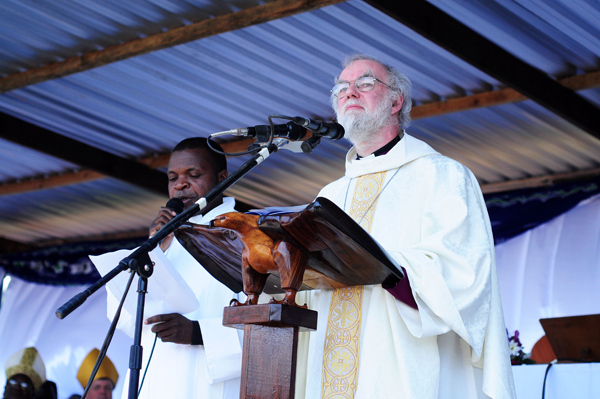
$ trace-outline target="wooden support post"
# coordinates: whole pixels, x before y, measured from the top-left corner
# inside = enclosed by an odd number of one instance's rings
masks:
[[[304,308],[282,304],[263,304],[259,305],[239,306],[225,308],[223,322],[225,326],[244,329],[243,359],[240,398],[249,399],[294,399],[298,337],[298,333],[302,330],[316,330],[317,324],[317,312]]]

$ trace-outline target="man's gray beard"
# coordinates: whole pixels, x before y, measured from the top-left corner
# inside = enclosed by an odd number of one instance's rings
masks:
[[[375,133],[394,122],[390,113],[392,104],[390,100],[380,102],[376,109],[372,112],[356,113],[352,112],[337,116],[337,121],[343,126],[345,131],[344,138],[348,140],[354,145],[363,144],[368,144],[376,139]]]

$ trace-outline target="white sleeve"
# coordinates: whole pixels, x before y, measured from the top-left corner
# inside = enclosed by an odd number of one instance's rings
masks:
[[[174,312],[183,314],[188,313],[198,308],[198,300],[189,286],[164,254],[159,248],[155,248],[149,255],[154,264],[154,272],[148,280],[149,289],[145,296],[144,318],[158,314],[172,313]],[[134,277],[125,302],[117,327],[129,336],[133,338],[138,297],[137,293],[138,277]],[[125,272],[121,272],[106,284],[107,298],[107,316],[112,320],[115,315],[116,310],[125,290],[130,274]],[[92,261],[102,276],[109,272],[134,250],[121,250],[96,256],[89,256]]]
[[[399,308],[411,332],[415,337],[422,337],[440,335],[452,330],[472,346],[477,356],[481,356],[486,328],[490,316],[493,286],[492,273],[495,267],[493,243],[486,210],[474,179],[457,167],[448,167],[441,172],[443,179],[432,179],[431,190],[418,201],[425,204],[418,232],[419,240],[411,245],[393,249],[388,252],[407,271],[414,297],[419,309],[417,318],[413,311],[405,307]]]
[[[241,377],[242,352],[241,331],[236,329],[223,326],[222,321],[222,317],[216,318],[199,320],[200,328],[203,340],[210,384],[236,378]]]

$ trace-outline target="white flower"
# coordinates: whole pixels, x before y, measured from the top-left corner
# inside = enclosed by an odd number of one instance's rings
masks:
[[[512,338],[509,342],[509,348],[511,357],[514,356],[514,357],[518,357],[522,349],[522,347],[514,340]]]

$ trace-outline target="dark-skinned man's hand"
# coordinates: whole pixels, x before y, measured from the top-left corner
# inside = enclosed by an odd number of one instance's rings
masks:
[[[151,222],[149,229],[149,237],[151,237],[176,216],[176,212],[169,208],[161,207],[157,217]],[[172,234],[169,234],[160,244],[161,249],[164,251],[168,248],[172,240],[173,236]]]
[[[152,316],[145,320],[146,325],[154,324],[150,330],[157,335],[163,342],[170,342],[180,344],[192,344],[193,330],[193,326],[194,322],[177,313],[171,313]]]
[[[149,229],[149,237],[153,236],[159,230],[170,221],[177,215],[175,211],[169,208],[161,207],[157,216],[151,223]]]

